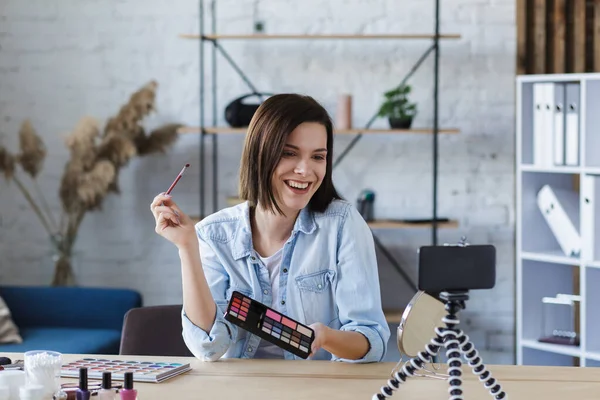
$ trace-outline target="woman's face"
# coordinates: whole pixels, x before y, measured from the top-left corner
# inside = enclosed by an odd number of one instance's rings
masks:
[[[272,180],[272,187],[279,206],[286,215],[293,215],[308,205],[310,200],[321,184],[326,172],[327,138],[326,128],[322,124],[311,122],[306,122],[301,124],[289,134],[279,162],[274,172]]]

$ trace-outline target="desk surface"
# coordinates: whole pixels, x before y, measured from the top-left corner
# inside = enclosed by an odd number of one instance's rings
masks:
[[[172,398],[180,399],[218,398],[258,400],[267,398],[284,399],[319,399],[336,400],[361,399],[370,400],[388,380],[395,363],[354,364],[320,361],[252,360],[227,359],[214,362],[203,362],[193,358],[161,357],[102,356],[111,359],[189,362],[192,367],[191,371],[161,383],[135,383],[140,400]],[[500,383],[510,399],[598,399],[600,395],[600,369],[572,367],[545,367],[492,365],[487,368]],[[390,399],[448,399],[448,383],[444,380],[417,377],[409,379]],[[493,399],[488,392],[472,373],[468,366],[463,365],[463,394],[466,399]],[[78,355],[64,354],[65,363],[84,357],[101,357],[97,355]],[[23,358],[21,353],[2,353],[14,360]],[[440,365],[439,373],[445,373],[445,365]],[[76,379],[64,378],[63,382],[76,382]]]

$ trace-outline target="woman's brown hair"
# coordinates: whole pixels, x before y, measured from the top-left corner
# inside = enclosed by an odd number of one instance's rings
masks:
[[[333,126],[330,116],[324,108],[310,96],[295,94],[278,94],[270,97],[263,102],[255,113],[249,125],[241,158],[239,186],[240,197],[254,206],[260,203],[265,209],[284,214],[278,204],[272,189],[272,176],[282,154],[288,135],[299,125],[305,122],[313,122],[322,124],[326,129],[327,137],[326,173],[321,184],[309,202],[308,206],[311,211],[323,212],[333,199],[340,198],[335,189],[332,180]]]

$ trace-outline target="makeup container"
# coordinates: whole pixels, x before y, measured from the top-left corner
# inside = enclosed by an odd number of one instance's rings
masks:
[[[119,392],[120,394],[121,400],[137,400],[137,391],[134,387],[133,372],[124,372],[124,378],[123,389]]]
[[[87,368],[83,367],[79,369],[79,386],[76,392],[76,400],[90,400],[91,393],[88,388],[88,372]]]
[[[309,327],[296,321],[261,303],[248,297],[237,291],[234,291],[225,316],[225,319],[275,345],[304,359],[308,358],[311,351],[311,347],[315,337],[314,331]]]
[[[10,400],[10,389],[8,386],[4,385],[3,385],[1,386],[0,387],[0,400]]]
[[[5,370],[0,372],[0,386],[8,388],[9,392],[9,400],[19,400],[19,388],[26,385],[25,373],[24,371],[16,370]]]
[[[111,372],[105,371],[102,375],[102,384],[101,388],[98,392],[97,400],[116,400],[116,391],[112,387],[112,379]]]
[[[24,365],[26,386],[41,385],[43,388],[44,397],[50,399],[53,395],[60,387],[60,372],[62,364],[62,354],[54,351],[39,350],[29,351],[24,354]]]
[[[20,395],[19,400],[45,400],[48,398],[44,394],[46,389],[41,385],[28,385],[20,387],[19,392]]]

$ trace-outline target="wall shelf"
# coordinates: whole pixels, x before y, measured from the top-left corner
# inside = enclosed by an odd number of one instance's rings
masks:
[[[368,221],[367,224],[373,229],[409,229],[430,228],[434,224],[430,223],[415,223],[396,221],[382,220]],[[449,221],[447,222],[438,222],[438,228],[454,228],[458,227],[458,221]],[[198,216],[190,216],[190,217],[194,223],[199,222],[202,218]]]
[[[434,133],[433,129],[429,128],[394,129],[367,129],[353,128],[351,129],[338,129],[333,132],[336,134],[347,134],[352,135],[361,134],[432,134]],[[245,134],[248,128],[218,127],[204,127],[204,132],[207,134]],[[178,129],[178,134],[200,134],[202,130],[200,127],[182,127]],[[460,130],[453,128],[448,129],[439,129],[437,133],[444,134],[458,134]]]
[[[431,151],[432,155],[432,208],[431,223],[411,223],[396,221],[375,221],[369,224],[373,230],[396,229],[430,228],[431,244],[437,245],[439,228],[453,228],[458,226],[457,221],[437,222],[444,219],[438,216],[438,179],[439,149],[438,140],[440,134],[456,134],[460,131],[454,127],[442,129],[439,123],[440,63],[440,41],[444,39],[461,39],[461,34],[441,34],[440,29],[440,0],[433,1],[434,15],[431,33],[333,33],[315,34],[293,33],[218,33],[217,22],[217,0],[199,0],[199,29],[197,34],[180,34],[180,38],[197,40],[199,44],[199,67],[200,117],[198,126],[187,126],[180,129],[179,134],[199,134],[200,200],[198,215],[208,215],[219,210],[221,202],[219,189],[218,162],[219,153],[218,146],[219,138],[227,134],[245,134],[248,128],[233,128],[225,126],[219,126],[217,100],[217,76],[222,69],[217,66],[218,53],[222,55],[248,87],[252,94],[262,93],[225,49],[222,42],[233,40],[396,40],[423,40],[431,42],[402,79],[398,81],[398,86],[405,84],[431,54],[433,58],[432,84],[433,88],[432,98],[433,118],[431,127],[404,129],[379,129],[371,127],[378,117],[378,104],[372,105],[375,112],[364,127],[336,130],[335,134],[354,135],[349,143],[337,156],[333,164],[334,170],[354,147],[362,137],[373,135],[415,134],[430,135],[432,139]],[[417,285],[373,232],[374,241],[377,248],[412,289],[417,290]],[[212,161],[211,198],[212,210],[207,210],[205,185],[207,172],[206,138],[210,136]],[[205,69],[207,46],[211,53],[211,85],[206,84]],[[210,122],[205,114],[207,105],[212,100],[212,113]],[[209,4],[209,12],[210,28],[205,21],[205,3]],[[208,99],[205,93],[210,85],[212,99]],[[227,203],[231,206],[231,201],[227,198]]]
[[[372,229],[400,229],[423,228],[431,228],[433,224],[431,222],[419,223],[405,222],[401,221],[385,220],[377,220],[366,222]],[[438,222],[438,228],[458,228],[458,221],[448,221],[446,222]]]
[[[193,34],[181,34],[180,37],[186,39],[199,39],[203,38],[206,40],[271,40],[275,39],[294,40],[316,39],[335,40],[357,40],[389,39],[398,40],[405,39],[409,40],[424,39],[435,39],[435,35],[431,34],[207,34],[203,35]],[[460,39],[462,35],[456,34],[442,34],[437,37],[440,39]]]
[[[581,261],[578,258],[570,256],[565,256],[563,252],[558,250],[550,250],[552,251],[540,252],[522,252],[521,255],[524,260],[540,261],[568,265],[579,265]]]

